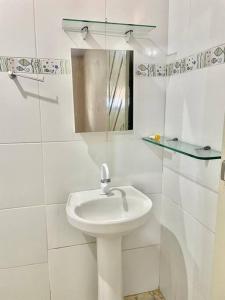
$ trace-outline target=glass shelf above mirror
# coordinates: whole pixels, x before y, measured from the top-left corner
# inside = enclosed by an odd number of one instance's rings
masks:
[[[80,32],[85,40],[88,34],[88,33],[100,35],[117,36],[124,37],[128,42],[131,36],[137,39],[145,39],[149,38],[149,33],[157,27],[153,25],[135,24],[118,23],[108,22],[102,22],[98,21],[84,20],[70,19],[64,18],[62,22],[62,26],[64,31]]]
[[[155,145],[168,149],[196,159],[203,160],[208,160],[221,159],[221,153],[212,149],[208,150],[203,150],[202,146],[190,144],[182,141],[173,141],[172,139],[165,137],[161,137],[159,142],[153,139],[148,137],[144,137],[143,140],[144,140]]]

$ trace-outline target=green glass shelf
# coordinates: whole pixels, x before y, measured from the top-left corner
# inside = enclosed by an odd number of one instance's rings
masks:
[[[144,137],[143,140],[144,140],[155,145],[168,149],[196,159],[203,160],[208,160],[221,159],[221,153],[217,151],[210,149],[212,150],[197,150],[202,147],[198,145],[195,145],[180,141],[170,141],[170,138],[165,137],[161,137],[161,140],[158,142],[148,137]]]
[[[63,30],[68,31],[79,32],[84,33],[84,30],[86,30],[86,36],[88,30],[88,33],[103,35],[116,36],[126,37],[128,33],[131,33],[134,38],[149,38],[149,32],[157,27],[152,25],[136,24],[117,23],[111,22],[104,22],[87,20],[69,19],[65,18],[62,20],[62,24]]]

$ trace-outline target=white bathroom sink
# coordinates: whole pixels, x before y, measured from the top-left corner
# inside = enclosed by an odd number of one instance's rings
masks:
[[[122,187],[111,189],[110,195],[102,195],[100,189],[80,192],[77,192],[70,194],[66,208],[67,216],[68,220],[71,225],[92,236],[97,237],[111,235],[124,235],[140,226],[144,224],[148,217],[152,206],[152,201],[146,196],[132,186],[122,186]]]
[[[144,224],[148,218],[152,205],[152,201],[146,196],[132,186],[125,186],[114,188],[109,188],[109,175],[107,165],[103,165],[106,171],[101,177],[101,189],[78,192],[70,194],[66,207],[66,211],[68,220],[71,225],[92,236],[96,237],[97,245],[98,294],[98,300],[123,300],[122,271],[122,236]]]

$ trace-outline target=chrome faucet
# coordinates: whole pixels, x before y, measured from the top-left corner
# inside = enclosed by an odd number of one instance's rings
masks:
[[[113,191],[117,191],[121,193],[121,197],[123,202],[123,209],[126,211],[128,211],[128,203],[126,198],[126,194],[125,191],[120,188],[113,187],[108,190],[108,194],[106,195],[115,195],[111,192]]]
[[[102,194],[104,194],[108,195],[109,193],[109,184],[111,181],[109,173],[109,169],[106,163],[103,163],[101,166],[101,188]]]

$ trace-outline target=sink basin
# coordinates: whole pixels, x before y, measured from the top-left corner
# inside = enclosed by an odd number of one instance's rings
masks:
[[[122,287],[122,236],[137,228],[145,223],[149,217],[150,212],[152,205],[152,201],[145,195],[131,186],[121,186],[123,187],[111,188],[109,195],[103,194],[101,189],[78,192],[70,194],[66,207],[67,219],[72,226],[88,234],[97,238],[97,253],[98,275],[98,300],[123,300]]]
[[[107,235],[124,235],[140,226],[144,224],[149,215],[152,205],[152,203],[150,199],[132,186],[123,186],[118,188],[112,189],[110,195],[101,195],[101,190],[93,190],[74,193],[70,194],[66,209],[68,221],[73,226],[90,235],[97,237]],[[121,190],[126,194],[122,197],[120,190]]]

